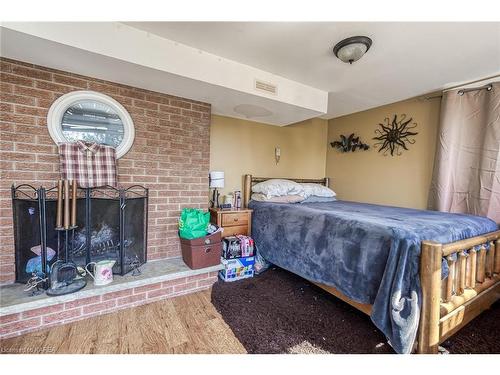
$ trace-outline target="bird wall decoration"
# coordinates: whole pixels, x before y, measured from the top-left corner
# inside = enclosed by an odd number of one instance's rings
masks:
[[[347,152],[353,152],[357,150],[361,150],[365,151],[369,149],[370,146],[360,141],[360,136],[355,137],[354,133],[353,133],[347,137],[343,135],[340,135],[340,140],[334,141],[330,143],[331,147],[335,148],[344,153]]]

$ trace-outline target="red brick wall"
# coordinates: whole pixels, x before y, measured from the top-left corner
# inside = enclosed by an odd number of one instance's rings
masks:
[[[48,110],[53,101],[65,93],[76,90],[93,90],[109,95],[122,104],[129,112],[134,122],[136,133],[134,143],[130,151],[118,161],[119,185],[143,184],[150,189],[148,252],[148,260],[178,256],[180,253],[177,232],[177,219],[182,207],[206,208],[208,200],[209,140],[210,108],[208,104],[46,68],[8,59],[0,58],[0,123],[1,127],[0,140],[1,183],[0,188],[0,284],[14,281],[14,251],[10,189],[11,184],[29,183],[37,185],[52,186],[59,177],[57,148],[48,133],[46,118]]]

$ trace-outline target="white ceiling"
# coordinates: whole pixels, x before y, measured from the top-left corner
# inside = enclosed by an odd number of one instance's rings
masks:
[[[500,23],[394,23],[340,22],[325,23],[253,22],[134,22],[127,25],[236,61],[240,62],[301,83],[329,92],[329,100],[326,118],[336,117],[423,94],[459,83],[500,74]],[[332,53],[333,45],[344,38],[355,35],[366,35],[373,39],[373,46],[362,59],[351,66],[335,58]]]
[[[313,23],[275,22],[139,22],[129,23],[107,22],[98,23],[60,22],[1,22],[0,27],[0,55],[58,69],[211,103],[213,113],[283,126],[314,117],[333,118],[435,91],[461,83],[500,74],[500,23],[366,23],[344,22]],[[333,44],[352,35],[365,35],[372,38],[374,44],[364,57],[352,65],[344,64],[332,54]],[[277,85],[276,95],[254,89],[256,79]]]
[[[282,126],[324,115],[328,106],[328,92],[293,81],[247,65],[223,58],[183,44],[116,22],[90,23],[61,23],[1,22],[0,27],[0,55],[10,58],[150,90],[211,103],[213,113],[239,118],[249,119],[275,125]],[[276,94],[255,90],[256,79],[276,84],[278,88]]]

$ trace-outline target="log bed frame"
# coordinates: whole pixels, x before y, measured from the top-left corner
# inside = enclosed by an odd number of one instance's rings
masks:
[[[416,345],[416,352],[426,354],[438,353],[438,345],[450,337],[500,298],[500,230],[493,232],[459,241],[443,244],[432,241],[423,241],[421,249],[420,276],[422,292],[422,306]],[[370,316],[372,305],[359,303],[352,300],[333,287],[318,283],[314,283],[324,290]],[[244,176],[244,190],[243,194],[244,206],[247,207],[250,200],[252,184],[265,181],[272,178],[254,177],[248,174]],[[305,183],[317,183],[329,186],[329,177],[321,179],[303,179],[285,178],[289,180]],[[444,257],[448,263],[449,269],[449,276],[443,280],[441,276],[441,262]],[[490,245],[490,251],[486,250],[485,244]]]

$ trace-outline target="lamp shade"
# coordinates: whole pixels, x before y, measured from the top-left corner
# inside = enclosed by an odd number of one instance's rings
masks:
[[[224,186],[224,172],[222,171],[211,171],[209,174],[209,187],[212,188],[223,188]]]

